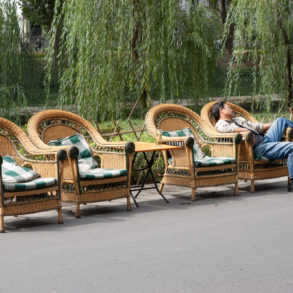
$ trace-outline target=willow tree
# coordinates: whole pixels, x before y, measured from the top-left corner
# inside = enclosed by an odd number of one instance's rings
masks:
[[[0,3],[0,76],[0,112],[2,116],[10,117],[15,114],[17,105],[23,105],[25,102],[25,96],[22,84],[22,74],[24,65],[26,61],[25,53],[23,51],[20,36],[16,5],[14,1],[6,0],[2,0]]]
[[[239,84],[241,70],[244,66],[252,67],[252,74],[254,82],[254,93],[267,96],[266,106],[270,106],[270,99],[275,94],[279,95],[287,106],[289,111],[292,113],[292,97],[293,93],[292,82],[292,73],[291,69],[292,65],[293,25],[293,0],[260,0],[256,1],[246,0],[234,0],[230,8],[226,25],[226,31],[229,31],[229,27],[232,25],[234,29],[234,44],[229,73],[229,94],[233,89],[237,89],[237,84]]]
[[[184,8],[180,7],[180,0],[112,0],[105,1],[95,0],[65,1],[61,10],[60,0],[57,0],[55,10],[60,12],[55,14],[51,34],[51,43],[48,58],[48,65],[56,64],[59,83],[59,104],[75,104],[79,112],[89,118],[102,119],[113,117],[121,117],[126,104],[132,103],[140,96],[145,104],[147,97],[163,101],[169,99],[192,98],[195,102],[198,97],[203,97],[208,86],[208,77],[215,63],[215,25],[212,17],[206,14],[206,10],[200,6],[194,5],[192,0],[188,1]],[[48,72],[48,79],[49,83],[54,68],[49,65]],[[56,52],[56,43],[58,38],[58,51]],[[57,32],[61,30],[61,37]]]

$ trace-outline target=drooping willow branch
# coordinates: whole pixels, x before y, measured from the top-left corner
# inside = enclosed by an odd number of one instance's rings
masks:
[[[215,65],[216,48],[215,39],[215,21],[202,6],[193,5],[191,0],[186,1],[190,4],[187,10],[181,9],[179,0],[164,0],[160,1],[150,0],[114,0],[108,1],[92,0],[90,6],[87,0],[74,1],[69,0],[64,2],[62,10],[56,13],[51,32],[51,40],[48,61],[52,61],[54,41],[57,36],[57,25],[62,19],[62,25],[58,51],[56,55],[56,68],[59,84],[59,92],[58,97],[60,105],[69,104],[74,104],[79,112],[89,118],[101,120],[108,118],[116,118],[127,115],[128,109],[126,105],[137,100],[142,95],[143,100],[150,96],[154,99],[163,101],[169,99],[177,100],[187,98],[193,99],[195,104],[198,98],[205,96],[208,86],[209,77]],[[48,89],[50,86],[50,78],[55,68],[48,66]]]

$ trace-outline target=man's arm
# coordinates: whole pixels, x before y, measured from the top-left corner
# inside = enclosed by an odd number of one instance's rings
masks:
[[[238,133],[243,132],[248,133],[246,132],[251,132],[247,129],[238,127],[235,127],[233,132]]]

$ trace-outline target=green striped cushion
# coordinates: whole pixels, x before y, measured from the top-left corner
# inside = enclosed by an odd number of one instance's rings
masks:
[[[203,167],[212,166],[223,165],[235,163],[237,161],[233,158],[225,157],[213,157],[205,156],[204,158],[199,160],[195,160],[195,165],[198,167]]]
[[[83,136],[80,134],[74,134],[74,135],[61,139],[49,142],[48,144],[57,146],[64,145],[72,145],[76,146],[79,150],[79,156],[78,160],[79,174],[81,179],[89,180],[92,179],[103,179],[122,176],[127,175],[127,170],[111,169],[105,169],[99,168],[95,160],[93,159],[90,148]]]
[[[97,168],[98,166],[96,162],[93,158],[91,152],[91,150],[88,144],[84,138],[81,134],[77,133],[77,134],[57,140],[53,140],[48,142],[49,145],[59,146],[66,145],[71,145],[76,146],[79,150],[79,155],[78,162],[79,168],[81,172],[86,172],[91,169]]]
[[[270,161],[269,159],[263,156],[256,154],[254,154],[254,158],[255,160]]]
[[[57,184],[57,180],[54,178],[39,178],[32,180],[32,181],[20,183],[5,183],[4,181],[4,190],[9,191],[22,191],[39,189],[47,187],[55,186]]]
[[[222,165],[234,163],[237,161],[233,158],[225,157],[213,157],[205,156],[205,155],[201,150],[199,146],[194,139],[193,151],[195,164],[198,167],[203,167],[221,165]],[[181,130],[173,131],[161,131],[162,136],[173,137],[179,137],[190,136],[194,138],[194,136],[190,128],[188,127]],[[172,159],[170,160],[169,158],[169,164],[172,164]]]
[[[87,172],[80,172],[80,178],[83,179],[87,180],[94,179],[104,179],[116,177],[125,176],[127,175],[127,170],[119,169],[109,169],[97,168],[95,169],[90,170]]]
[[[185,137],[185,136],[194,138],[194,136],[190,128],[189,127],[183,128],[185,129],[174,131],[161,131],[162,136],[171,137]],[[194,141],[193,150],[194,158],[195,160],[204,158],[205,155],[204,154],[201,150],[199,146],[195,140]]]
[[[3,156],[2,173],[2,179],[4,183],[20,183],[30,181],[36,178],[40,177],[40,175],[34,171],[28,168],[22,167],[18,165],[17,164],[11,156],[5,156],[4,158]]]

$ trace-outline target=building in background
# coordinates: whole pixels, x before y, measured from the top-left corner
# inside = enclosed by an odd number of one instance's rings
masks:
[[[32,24],[23,16],[21,5],[19,0],[15,0],[15,2],[17,6],[17,19],[18,17],[20,31],[22,42],[32,49],[38,51],[42,48],[44,41],[42,34],[42,30],[41,26]]]

